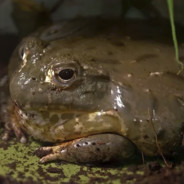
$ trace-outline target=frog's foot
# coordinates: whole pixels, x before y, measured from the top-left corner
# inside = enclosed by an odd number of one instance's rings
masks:
[[[18,126],[17,127],[17,123],[13,122],[12,123],[12,128],[14,133],[18,139],[19,139],[21,143],[26,143],[27,141],[27,139],[21,128]]]
[[[62,160],[70,162],[79,163],[101,163],[110,161],[115,160],[132,158],[132,157],[135,153],[135,145],[128,140],[124,137],[118,135],[112,134],[100,134],[98,135],[94,135],[70,141],[54,146],[48,147],[44,147],[40,148],[36,151],[36,155],[41,157],[40,162],[43,163],[54,160]]]
[[[19,124],[18,125],[18,120],[17,120],[14,112],[15,110],[14,105],[10,99],[6,97],[4,93],[0,93],[0,122],[3,123],[5,131],[4,129],[4,131],[2,137],[3,140],[6,141],[10,138],[12,134],[16,134],[14,135],[21,141],[19,142],[25,143],[27,141],[25,136]]]
[[[2,140],[7,141],[12,133],[12,129],[10,123],[6,122],[4,126],[5,128],[5,129],[2,136]]]
[[[14,133],[16,137],[20,140],[21,143],[23,143],[27,142],[27,140],[22,130],[17,124],[14,118],[15,117],[11,117],[11,118],[5,116],[3,119],[4,119],[5,125],[4,124],[5,129],[3,134],[2,139],[6,141],[10,138],[13,133]]]

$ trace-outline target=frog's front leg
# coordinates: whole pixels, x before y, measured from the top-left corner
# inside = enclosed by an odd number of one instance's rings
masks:
[[[14,106],[11,101],[10,99],[7,99],[6,103],[2,103],[2,99],[1,97],[0,102],[1,104],[0,121],[4,123],[4,128],[5,128],[4,132],[2,136],[2,139],[6,141],[7,140],[8,140],[11,134],[14,133],[16,137],[21,141],[19,142],[25,143],[27,140],[18,122],[14,113]],[[2,94],[1,96],[2,97]]]
[[[124,159],[128,159],[134,156],[135,154],[136,149],[134,144],[132,143],[127,139],[125,137],[113,134],[100,134],[98,135],[94,135],[82,138],[67,142],[51,147],[45,147],[39,148],[36,152],[36,153],[38,157],[40,152],[42,157],[40,160],[41,163],[43,163],[54,160],[62,160],[75,163],[101,163],[115,160]]]
[[[2,121],[5,122],[5,126],[4,124],[5,129],[3,134],[2,139],[6,141],[7,140],[8,140],[11,134],[14,133],[16,137],[20,140],[21,143],[23,143],[27,142],[27,139],[18,123],[17,122],[13,114],[11,115],[10,116],[12,117],[9,117],[9,113],[8,115],[6,115],[2,117]]]

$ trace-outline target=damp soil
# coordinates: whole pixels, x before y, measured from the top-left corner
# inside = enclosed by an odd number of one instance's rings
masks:
[[[39,163],[39,158],[35,154],[35,150],[40,147],[42,143],[37,142],[30,138],[27,144],[23,144],[19,143],[15,138],[11,137],[9,141],[3,142],[5,141],[0,140],[0,184],[34,184],[57,183],[69,183],[73,184],[82,183],[88,183],[92,184],[101,183],[110,183],[145,184],[184,184],[184,161],[179,159],[175,160],[169,160],[172,164],[171,168],[166,167],[164,163],[161,158],[155,158],[151,160],[145,160],[144,164],[142,161],[141,161],[124,165],[125,164],[113,164],[113,163],[102,165],[94,166],[96,165],[81,165],[62,162],[61,161],[44,164]],[[9,58],[10,54],[13,50],[15,46],[18,42],[18,37],[11,35],[0,35],[0,78],[6,73],[7,69],[7,65]],[[2,123],[0,123],[0,135],[2,135],[4,128]],[[131,24],[131,30],[135,29],[134,28],[135,24]]]

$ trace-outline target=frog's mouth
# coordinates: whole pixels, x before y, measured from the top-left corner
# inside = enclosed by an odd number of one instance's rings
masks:
[[[53,138],[59,142],[64,141],[72,140],[83,137],[99,134],[109,133],[121,135],[126,136],[126,130],[127,130],[123,121],[115,110],[110,110],[108,111],[95,112],[89,113],[85,113],[81,115],[66,121],[66,122],[59,124],[55,124],[55,125],[51,127],[50,132]]]
[[[24,130],[26,132],[35,138],[41,140],[45,142],[63,142],[72,140],[93,135],[108,133],[116,134],[126,136],[127,130],[123,120],[119,115],[117,111],[113,110],[104,111],[90,112],[85,112],[81,113],[75,112],[69,113],[68,115],[73,113],[78,116],[69,117],[65,120],[56,118],[54,121],[54,117],[58,117],[57,112],[48,112],[51,114],[47,115],[52,118],[43,117],[43,114],[35,113],[37,115],[31,116],[32,112],[26,112],[26,115],[19,109],[17,114],[20,125]],[[61,111],[59,115],[62,115]]]

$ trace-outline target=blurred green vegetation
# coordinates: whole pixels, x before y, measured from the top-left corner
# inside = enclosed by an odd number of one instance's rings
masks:
[[[175,55],[177,63],[181,66],[180,70],[179,70],[178,74],[182,72],[184,69],[184,63],[180,61],[179,57],[179,53],[178,44],[176,32],[175,28],[174,15],[174,9],[173,0],[167,0],[168,7],[170,18],[171,27],[173,40],[175,51]]]

